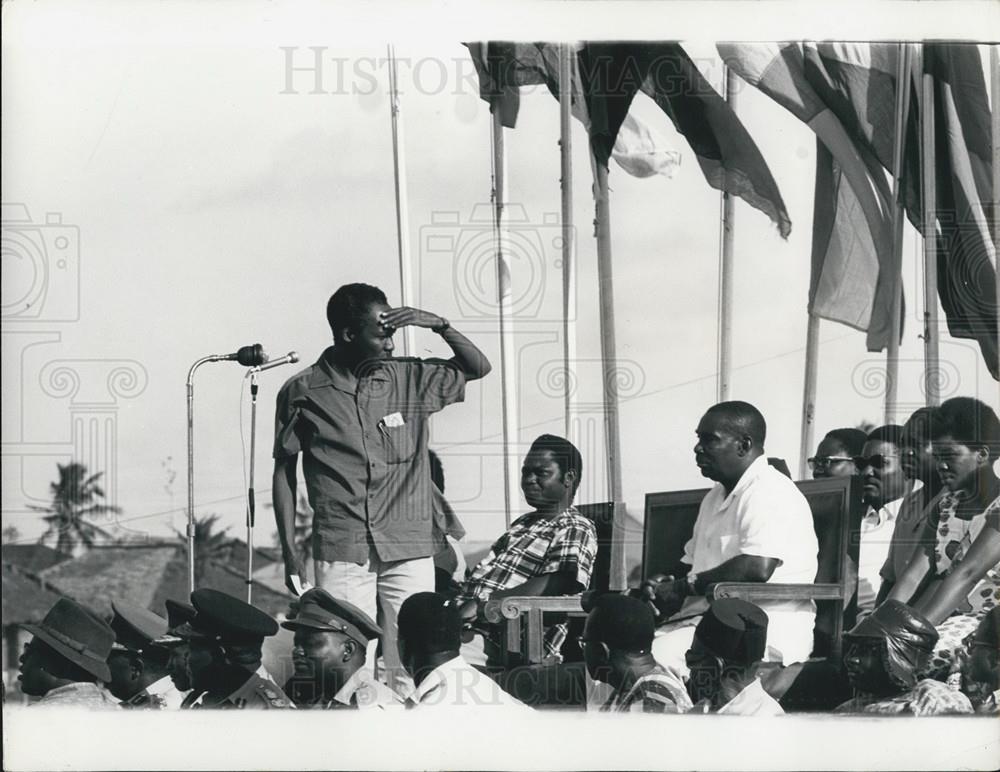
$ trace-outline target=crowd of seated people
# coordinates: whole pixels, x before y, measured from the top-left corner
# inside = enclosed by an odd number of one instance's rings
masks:
[[[103,619],[70,599],[60,599],[40,624],[28,627],[33,636],[21,659],[21,689],[39,703],[106,709],[305,709],[490,708],[521,715],[532,707],[500,686],[502,632],[484,620],[486,602],[509,596],[580,595],[589,584],[598,547],[593,523],[572,506],[583,471],[580,451],[563,438],[542,434],[523,459],[522,490],[531,510],[514,522],[455,592],[417,592],[406,597],[393,621],[398,659],[412,688],[402,694],[366,660],[385,624],[329,588],[309,588],[292,603],[281,625],[293,633],[293,675],[280,686],[261,665],[263,641],[279,630],[279,622],[248,603],[215,590],[197,589],[186,602],[168,601],[165,617],[115,599],[112,618]],[[953,398],[936,408],[921,408],[902,426],[887,425],[860,436],[853,430],[835,430],[824,437],[811,464],[816,477],[859,474],[865,509],[857,570],[859,622],[843,634],[843,679],[852,696],[836,709],[841,713],[927,715],[997,713],[1000,679],[1000,483],[994,466],[1000,450],[1000,422],[992,408],[972,398]],[[586,616],[581,642],[585,669],[591,680],[608,685],[610,696],[594,708],[611,713],[779,715],[784,712],[761,673],[810,659],[815,607],[809,600],[755,603],[726,598],[708,602],[707,590],[718,581],[811,583],[816,575],[818,546],[808,503],[793,481],[767,463],[764,416],[748,402],[724,402],[709,408],[696,428],[695,463],[714,486],[703,500],[677,576],[651,576],[631,591],[583,595]],[[463,649],[471,627],[485,634],[486,667],[470,663]],[[554,663],[566,634],[566,624],[554,624],[546,631],[546,649]]]

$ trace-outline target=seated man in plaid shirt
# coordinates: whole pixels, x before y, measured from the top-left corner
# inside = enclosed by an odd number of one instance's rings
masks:
[[[535,439],[524,461],[521,474],[521,487],[526,501],[534,510],[516,519],[508,531],[493,544],[489,555],[474,568],[468,576],[458,597],[463,617],[467,622],[481,617],[485,601],[510,596],[548,596],[574,594],[584,591],[589,584],[597,548],[595,525],[571,506],[581,477],[582,461],[579,450],[566,439],[546,434]],[[546,655],[557,655],[566,635],[566,624],[551,626],[545,633]],[[493,630],[484,639],[488,666],[498,666],[501,652],[499,631]]]

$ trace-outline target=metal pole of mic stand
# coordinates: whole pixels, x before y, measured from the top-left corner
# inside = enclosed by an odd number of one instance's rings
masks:
[[[258,387],[257,378],[257,369],[250,369],[251,415],[250,453],[247,513],[247,574],[246,578],[247,592],[247,604],[252,603],[253,530],[255,519],[255,493],[254,489],[256,416]]]
[[[216,354],[198,359],[189,370],[186,383],[187,407],[187,483],[188,491],[186,536],[188,544],[188,563],[190,592],[195,591],[195,543],[194,486],[193,478],[194,470],[194,450],[193,419],[194,401],[193,380],[196,369],[202,364],[212,361],[219,361],[220,357]]]

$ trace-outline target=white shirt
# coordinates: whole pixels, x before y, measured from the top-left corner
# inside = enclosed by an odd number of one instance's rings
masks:
[[[717,714],[724,714],[746,716],[775,716],[784,715],[784,711],[778,702],[765,691],[759,678],[755,678],[753,682],[746,687],[735,697],[718,710]]]
[[[881,570],[887,559],[898,513],[905,498],[901,497],[884,505],[878,511],[869,506],[860,526],[860,537],[857,593],[858,599],[858,611],[870,611],[874,608],[875,598],[881,584]]]
[[[434,669],[415,689],[408,699],[408,707],[419,709],[443,708],[476,709],[484,707],[497,707],[526,712],[531,712],[530,708],[512,696],[503,691],[495,681],[470,665],[459,655]]]
[[[163,708],[171,710],[179,710],[182,703],[187,692],[181,692],[175,687],[171,678],[166,676],[151,684],[144,690],[150,695],[156,697],[163,701]]]
[[[718,482],[701,502],[692,537],[686,545],[682,561],[691,565],[695,574],[711,569],[739,555],[752,555],[777,559],[779,564],[768,581],[774,583],[814,584],[818,567],[818,543],[808,502],[792,481],[769,465],[763,455],[751,463],[729,495]],[[775,653],[767,659],[780,659],[785,664],[807,660],[812,650],[815,619],[815,605],[811,600],[760,603],[769,618],[767,644]],[[685,606],[702,600],[699,596],[686,599]]]
[[[362,710],[371,709],[381,709],[402,708],[402,699],[391,689],[375,679],[365,668],[361,668],[352,675],[333,698],[333,701]]]

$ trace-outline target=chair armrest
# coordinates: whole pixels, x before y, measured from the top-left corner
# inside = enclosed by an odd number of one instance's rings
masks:
[[[484,615],[488,621],[497,625],[506,619],[515,619],[526,613],[533,611],[539,613],[561,612],[577,616],[585,616],[581,604],[581,596],[511,596],[495,600],[488,600],[484,608]]]
[[[710,586],[706,594],[712,599],[729,598],[736,598],[751,602],[766,601],[799,600],[845,600],[843,590],[840,584],[790,584],[751,582],[721,582]]]

